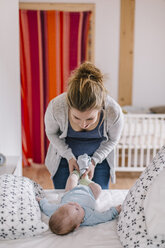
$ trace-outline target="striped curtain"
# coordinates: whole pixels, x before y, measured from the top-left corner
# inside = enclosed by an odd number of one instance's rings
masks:
[[[89,39],[90,21],[91,11],[79,12],[45,11],[31,10],[20,10],[20,59],[21,81],[21,95],[22,117],[22,137],[23,165],[28,165],[31,158],[33,162],[40,163],[44,163],[46,152],[48,145],[48,141],[45,135],[44,126],[44,114],[49,101],[53,98],[66,90],[67,82],[70,72],[82,62],[89,59],[88,55],[90,51]]]

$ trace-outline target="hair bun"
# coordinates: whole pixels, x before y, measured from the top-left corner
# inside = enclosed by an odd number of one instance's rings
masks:
[[[97,81],[102,82],[103,78],[103,76],[100,70],[93,65],[92,63],[88,62],[84,62],[84,63],[80,65],[80,66],[76,71],[76,78],[79,79],[83,78],[85,79],[87,78],[94,81],[99,82]]]

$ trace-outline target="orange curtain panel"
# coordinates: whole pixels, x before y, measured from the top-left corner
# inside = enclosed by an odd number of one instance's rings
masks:
[[[22,143],[23,165],[29,165],[29,159],[36,163],[44,163],[44,161],[48,145],[48,141],[45,134],[44,125],[44,114],[49,101],[66,90],[67,84],[67,80],[72,70],[76,68],[79,64],[87,59],[89,29],[91,12],[89,11],[75,12],[49,11],[27,10],[20,10],[20,58],[21,80],[21,99],[22,121]]]

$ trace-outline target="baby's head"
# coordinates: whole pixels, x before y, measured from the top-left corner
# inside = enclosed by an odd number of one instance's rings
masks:
[[[84,211],[83,209],[78,203],[74,202],[70,202],[66,204],[65,204],[59,208],[58,209],[51,217],[49,221],[49,226],[52,232],[59,235],[64,235],[69,233],[73,231],[80,226],[81,222],[83,221],[84,215]]]

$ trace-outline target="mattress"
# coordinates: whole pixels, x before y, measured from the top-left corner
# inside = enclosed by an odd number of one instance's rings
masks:
[[[85,227],[80,227],[72,233],[65,236],[59,236],[54,234],[49,230],[36,237],[25,239],[12,240],[4,241],[0,241],[0,247],[5,248],[27,248],[31,247],[46,248],[70,248],[68,247],[77,248],[77,247],[82,248],[90,247],[97,248],[106,248],[104,247],[113,248],[122,248],[116,229],[117,227],[117,219],[109,222],[93,226]],[[128,190],[103,190],[100,196],[96,202],[96,209],[99,211],[104,211],[108,209],[113,206],[117,206],[123,202],[127,194]],[[54,202],[59,203],[61,198],[64,193],[63,190],[45,190],[46,196],[50,202]],[[48,223],[48,217],[42,214],[42,220],[46,223]]]

